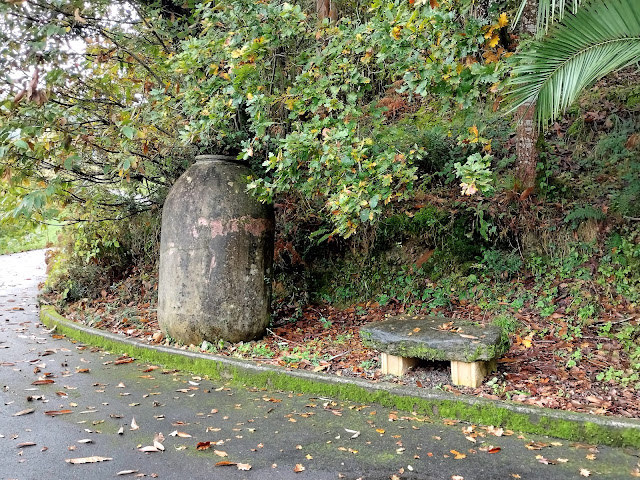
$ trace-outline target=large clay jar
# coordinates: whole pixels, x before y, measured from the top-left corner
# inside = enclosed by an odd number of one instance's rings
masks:
[[[162,219],[158,300],[158,319],[160,327],[171,337],[186,344],[200,344],[205,340],[213,342],[221,339],[232,342],[247,341],[263,336],[269,323],[274,231],[274,214],[271,206],[263,204],[246,192],[246,179],[252,173],[246,165],[229,157],[207,155],[197,157],[195,162],[174,184],[164,204]]]

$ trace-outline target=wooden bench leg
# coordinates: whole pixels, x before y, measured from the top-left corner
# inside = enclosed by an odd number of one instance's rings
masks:
[[[399,376],[403,375],[411,368],[415,366],[418,362],[418,358],[410,358],[395,356],[385,353],[381,353],[381,364],[382,362],[381,370],[383,374],[389,374]]]
[[[456,385],[466,386],[476,388],[480,386],[485,376],[496,369],[496,360],[491,361],[479,361],[470,363],[457,361],[451,361],[451,370],[452,382]]]

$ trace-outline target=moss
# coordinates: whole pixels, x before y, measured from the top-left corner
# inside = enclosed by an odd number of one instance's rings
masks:
[[[461,353],[457,351],[454,358],[445,350],[436,348],[432,348],[414,341],[410,342],[399,342],[394,344],[392,351],[389,351],[388,345],[384,342],[373,339],[371,333],[365,330],[361,330],[361,338],[363,345],[378,351],[386,351],[393,355],[408,358],[416,358],[435,361],[457,360],[466,362],[485,361],[491,360],[499,357],[508,350],[508,344],[502,342],[498,345],[477,345],[474,351],[466,350]]]
[[[360,403],[375,403],[394,409],[487,425],[495,425],[525,433],[540,434],[577,441],[616,446],[627,446],[640,448],[640,436],[637,429],[613,427],[586,422],[565,420],[514,412],[491,403],[469,404],[457,400],[439,399],[427,399],[396,394],[383,390],[370,390],[354,384],[301,378],[270,369],[259,371],[237,367],[210,359],[184,357],[180,355],[122,343],[75,329],[51,307],[42,307],[41,322],[50,327],[56,324],[58,332],[72,339],[118,353],[125,353],[140,360],[182,370],[216,379],[222,379],[233,384],[258,388],[265,387],[279,390],[327,396]]]

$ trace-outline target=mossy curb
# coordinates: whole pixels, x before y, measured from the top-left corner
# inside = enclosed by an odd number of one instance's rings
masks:
[[[444,392],[396,385],[387,383],[375,383],[362,379],[341,377],[304,371],[290,371],[280,367],[259,365],[249,361],[213,355],[184,351],[162,346],[148,345],[130,339],[75,323],[61,316],[50,306],[42,306],[40,316],[42,323],[51,328],[55,325],[57,332],[75,340],[114,352],[127,354],[140,360],[186,371],[235,384],[326,396],[362,403],[375,403],[399,410],[416,412],[420,414],[461,420],[479,424],[500,426],[522,433],[541,434],[569,440],[605,445],[640,448],[640,421],[616,417],[602,417],[579,413],[554,410],[507,402],[492,401],[485,398],[455,395]]]

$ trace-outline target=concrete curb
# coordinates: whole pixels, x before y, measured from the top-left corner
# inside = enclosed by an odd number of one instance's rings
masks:
[[[58,332],[81,342],[137,357],[142,360],[172,368],[177,368],[238,384],[335,397],[356,402],[380,404],[397,409],[431,416],[456,419],[473,423],[498,426],[524,433],[542,434],[575,441],[617,446],[626,446],[640,448],[640,420],[617,417],[606,417],[544,408],[471,396],[456,395],[445,392],[344,377],[298,370],[292,370],[270,365],[259,365],[249,361],[214,355],[186,351],[163,346],[146,344],[121,336],[73,322],[59,315],[52,306],[42,305],[40,315],[41,322],[51,328],[55,325]]]

